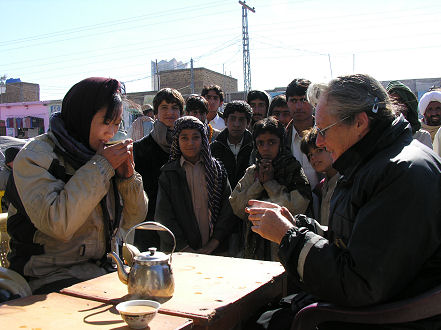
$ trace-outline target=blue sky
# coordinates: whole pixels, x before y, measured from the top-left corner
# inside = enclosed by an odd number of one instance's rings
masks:
[[[187,63],[193,57],[195,67],[205,67],[237,78],[239,91],[243,89],[241,18],[241,7],[236,0],[199,1],[95,0],[60,1],[46,0],[0,0],[2,27],[0,34],[0,75],[40,84],[41,100],[60,99],[74,83],[88,76],[109,76],[125,82],[128,92],[151,90],[150,60],[175,59]],[[439,24],[441,13],[441,2],[433,0],[410,1],[404,0],[337,1],[311,0],[248,0],[247,4],[255,7],[256,12],[248,15],[249,24],[252,89],[268,89],[285,86],[294,78],[304,77],[314,81],[324,81],[339,75],[353,73],[368,73],[380,80],[441,77],[441,31]]]

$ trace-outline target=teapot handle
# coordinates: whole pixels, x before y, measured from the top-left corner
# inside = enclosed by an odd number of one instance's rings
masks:
[[[172,260],[172,254],[174,253],[176,246],[176,240],[174,234],[165,226],[159,223],[152,221],[146,221],[148,222],[143,222],[136,225],[135,225],[129,229],[124,238],[124,242],[127,242],[127,238],[130,232],[135,229],[139,227],[144,226],[140,229],[149,230],[153,230],[166,231],[172,236],[174,244],[170,256],[170,264]]]

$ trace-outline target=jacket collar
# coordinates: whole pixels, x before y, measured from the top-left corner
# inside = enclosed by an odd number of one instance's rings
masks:
[[[396,142],[400,137],[404,137],[404,143],[409,144],[412,140],[412,131],[409,123],[401,116],[390,123],[380,123],[375,126],[359,141],[347,150],[334,162],[333,167],[344,176],[344,180],[349,181],[359,167],[366,163],[369,159],[375,156],[379,152]]]
[[[228,147],[228,140],[227,142],[228,134],[228,128],[225,128],[220,132],[215,141],[217,141]],[[245,130],[242,144],[241,149],[250,144],[252,145],[252,134],[247,130]]]

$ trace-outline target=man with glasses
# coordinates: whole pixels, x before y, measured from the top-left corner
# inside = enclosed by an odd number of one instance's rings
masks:
[[[226,126],[223,117],[219,116],[218,109],[222,106],[224,99],[224,93],[221,87],[217,85],[212,85],[206,86],[202,89],[201,96],[205,98],[208,102],[208,109],[207,120],[212,127],[220,131],[222,131]]]
[[[295,79],[286,87],[286,99],[292,118],[286,129],[287,139],[287,146],[290,148],[293,155],[300,163],[309,182],[312,190],[314,189],[319,182],[319,178],[318,174],[311,165],[306,155],[302,152],[300,148],[303,132],[312,128],[314,125],[313,106],[309,104],[306,98],[306,92],[311,82],[308,79],[299,79]],[[313,209],[316,215],[319,207],[318,197],[313,195]]]
[[[278,255],[282,264],[301,293],[294,298],[290,307],[265,313],[258,321],[268,329],[290,329],[294,315],[298,310],[313,302],[322,301],[339,306],[354,307],[368,306],[373,309],[381,304],[414,298],[440,285],[441,263],[441,161],[433,151],[414,140],[411,127],[403,117],[395,118],[395,107],[381,83],[367,75],[355,74],[337,78],[318,87],[319,93],[315,119],[319,131],[315,143],[317,147],[326,149],[331,155],[333,166],[341,175],[337,182],[330,204],[329,223],[323,234],[318,230],[315,220],[299,215],[294,218],[287,210],[265,201],[249,201],[248,218],[253,223],[252,230],[267,239],[279,244]],[[381,324],[386,318],[374,318],[368,322],[378,324],[344,324],[345,318],[327,319],[334,322],[318,325],[318,329],[441,329],[441,315],[416,321],[412,318],[404,319],[412,322],[400,324]],[[426,313],[422,318],[432,316]]]

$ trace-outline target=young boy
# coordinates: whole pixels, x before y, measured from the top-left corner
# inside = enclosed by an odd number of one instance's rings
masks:
[[[252,90],[247,95],[247,102],[251,107],[253,111],[250,127],[251,132],[255,123],[260,120],[267,117],[269,105],[271,97],[264,91]]]
[[[185,116],[176,121],[173,133],[173,140],[171,148],[170,160],[161,170],[155,219],[171,230],[175,235],[177,251],[182,251],[208,254],[225,252],[227,248],[228,238],[233,226],[232,210],[228,200],[231,190],[225,169],[220,162],[211,156],[205,126],[201,121],[191,116]],[[173,242],[169,235],[161,233],[161,250],[170,251],[173,246]]]
[[[208,103],[206,99],[201,96],[193,95],[188,98],[186,102],[185,111],[187,116],[193,116],[199,119],[202,123],[206,124],[209,143],[216,139],[220,131],[214,128],[211,124],[207,123]]]
[[[250,164],[250,156],[253,149],[252,135],[246,128],[250,122],[252,114],[252,109],[245,101],[232,101],[226,105],[224,112],[224,118],[226,127],[210,145],[212,155],[223,163],[227,171],[230,184],[233,189],[241,177],[244,175],[245,171]]]
[[[181,94],[177,90],[169,88],[164,88],[159,91],[154,98],[153,103],[154,114],[157,118],[153,125],[153,129],[149,135],[138,141],[134,142],[133,146],[135,169],[142,176],[144,189],[148,197],[148,212],[145,220],[151,221],[154,220],[157,193],[158,189],[158,180],[160,173],[160,168],[167,162],[169,158],[174,122],[183,114],[184,104],[184,100]],[[141,251],[145,251],[152,246],[159,246],[157,238],[155,242],[149,241],[155,232],[144,230],[135,230],[135,244]]]
[[[317,147],[316,145],[317,133],[316,129],[312,128],[304,133],[301,142],[301,151],[306,155],[314,170],[325,175],[325,178],[315,187],[311,187],[321,199],[320,206],[320,216],[319,221],[321,225],[327,226],[328,224],[330,201],[335,188],[337,181],[340,176],[338,172],[332,166],[333,161],[332,160],[331,155],[326,149]]]
[[[212,155],[223,163],[227,171],[230,185],[233,189],[245,173],[246,169],[251,165],[251,155],[253,148],[252,134],[246,129],[250,123],[252,114],[252,110],[249,104],[243,101],[232,101],[225,106],[224,113],[224,118],[226,127],[210,145]],[[243,244],[242,239],[243,235],[240,218],[234,217],[236,220],[236,224],[233,229],[233,233],[230,242],[229,254],[235,256],[241,251]]]
[[[291,113],[288,107],[288,106],[285,95],[276,95],[278,96],[274,97],[270,104],[268,116],[273,116],[283,124],[285,128],[286,128],[289,123],[292,119]]]
[[[225,127],[224,121],[220,115],[219,117],[218,109],[222,106],[224,99],[224,93],[221,87],[217,85],[211,85],[209,86],[205,86],[201,92],[201,96],[205,98],[208,102],[208,109],[207,120],[212,127],[219,130],[223,130]]]

